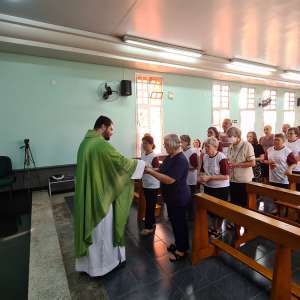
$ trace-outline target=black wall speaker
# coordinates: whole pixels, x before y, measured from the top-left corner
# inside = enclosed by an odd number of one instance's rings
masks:
[[[300,107],[300,97],[298,98],[297,99],[297,107]]]
[[[132,85],[131,80],[122,80],[120,84],[120,95],[123,96],[128,96],[132,95]]]

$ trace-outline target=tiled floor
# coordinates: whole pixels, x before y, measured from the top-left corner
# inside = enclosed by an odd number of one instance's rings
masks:
[[[126,231],[126,238],[127,262],[125,267],[115,270],[101,278],[90,279],[87,275],[78,274],[72,270],[71,279],[73,286],[80,285],[80,290],[89,290],[90,299],[99,299],[99,290],[101,290],[101,297],[112,299],[213,299],[268,299],[271,283],[266,279],[223,252],[217,257],[210,258],[193,267],[189,260],[173,263],[169,262],[166,246],[174,240],[171,227],[167,220],[166,211],[158,221],[154,237],[140,237],[139,232],[143,226],[136,221],[137,210],[133,206]],[[265,265],[272,268],[275,247],[272,242],[259,238],[241,247],[241,251]],[[296,253],[293,256],[293,274],[296,281],[300,282],[300,255]],[[72,197],[68,197],[66,203],[60,202],[60,220],[68,215],[66,211],[72,210]],[[222,238],[229,242],[233,238],[231,233],[227,232]],[[66,268],[74,268],[74,261]],[[190,223],[190,233],[192,230],[192,223]],[[70,289],[72,295],[72,287],[69,282]],[[73,251],[70,247],[68,251]]]
[[[30,244],[31,212],[31,193],[25,190],[21,190],[14,193],[13,202],[9,198],[9,194],[4,192],[0,193],[1,206],[0,211],[0,293],[0,298],[12,300],[17,299],[27,299],[28,287],[29,260]]]
[[[65,200],[65,194],[54,195],[51,200],[56,226],[72,299],[232,299],[268,299],[271,284],[268,280],[226,254],[222,253],[217,257],[209,258],[193,267],[189,260],[173,263],[169,262],[166,246],[173,241],[172,230],[167,220],[166,211],[158,220],[156,231],[153,237],[140,237],[139,232],[143,226],[136,221],[136,207],[132,208],[126,232],[127,262],[125,266],[112,272],[101,278],[91,278],[87,275],[74,272],[74,260],[72,214],[72,197]],[[30,232],[31,194],[24,191],[17,191],[15,195],[15,203],[10,203],[7,198],[8,194],[0,194],[2,203],[0,223],[0,281],[1,299],[27,299]],[[259,238],[248,243],[241,248],[242,252],[255,259],[260,263],[272,269],[274,261],[275,248],[272,242]],[[293,277],[296,282],[300,283],[300,254],[294,252],[292,258]],[[221,239],[230,243],[233,237],[230,232],[226,232]],[[190,231],[192,231],[192,223],[190,223]]]
[[[75,271],[74,241],[73,232],[73,222],[71,212],[64,198],[67,195],[60,194],[56,194],[51,199],[53,214],[55,220],[59,241],[64,262],[65,271],[67,276],[70,293],[72,299],[84,300],[86,299],[90,300],[95,299],[100,300],[109,299],[106,291],[104,288],[102,280],[98,278],[91,278],[83,273],[79,273]],[[72,202],[68,201],[71,207]]]
[[[139,237],[139,227],[136,221],[136,213],[133,209],[127,229],[127,263],[126,268],[117,271],[104,277],[104,285],[111,299],[131,299],[135,297],[138,299],[253,299],[259,296],[268,298],[268,294],[269,282],[263,278],[255,277],[252,271],[247,268],[230,257],[224,254],[219,257],[209,258],[196,266],[192,266],[189,260],[170,264],[166,247],[172,240],[172,232],[169,224],[163,218],[157,226],[156,236],[148,238]],[[255,249],[249,246],[242,250],[251,256],[255,253]],[[260,258],[263,254],[258,250]]]
[[[64,200],[64,194],[53,196],[51,201],[64,262],[70,291],[72,299],[232,299],[268,299],[271,284],[268,280],[226,254],[222,253],[217,257],[207,259],[193,267],[189,260],[179,262],[175,264],[169,262],[166,247],[173,239],[172,231],[167,219],[166,212],[158,221],[156,232],[153,237],[142,238],[139,234],[142,225],[136,221],[136,207],[132,208],[126,232],[127,247],[127,262],[125,267],[115,270],[101,278],[92,278],[74,271],[73,229],[72,224],[72,197]],[[1,265],[0,280],[1,299],[26,299],[27,295],[29,253],[30,231],[30,212],[31,194],[24,191],[20,191],[15,194],[16,203],[2,206],[0,222],[0,261]],[[259,238],[242,246],[241,251],[269,268],[273,268],[275,249],[272,242]],[[293,253],[292,261],[293,275],[295,281],[300,283],[300,253]],[[233,238],[231,232],[227,232],[222,236],[223,240],[230,242]],[[1,193],[1,200],[4,204],[10,203],[2,200],[8,196]],[[190,222],[190,232],[193,226]]]

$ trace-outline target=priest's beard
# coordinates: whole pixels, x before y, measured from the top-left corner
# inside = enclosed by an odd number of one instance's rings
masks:
[[[111,136],[108,130],[105,130],[102,135],[105,140],[108,141],[110,140],[110,136]]]

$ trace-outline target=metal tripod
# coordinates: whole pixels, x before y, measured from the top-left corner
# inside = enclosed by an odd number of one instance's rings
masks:
[[[36,166],[32,153],[29,143],[29,140],[25,139],[24,141],[25,145],[21,147],[20,148],[20,149],[24,149],[24,155],[23,174],[23,184],[25,188],[25,178],[26,176],[29,180],[29,185],[26,187],[30,188],[31,187],[30,182],[31,176],[30,178],[30,173],[32,169],[32,164],[34,168],[34,172],[37,177],[37,179],[40,187],[40,180],[39,175],[38,175]]]

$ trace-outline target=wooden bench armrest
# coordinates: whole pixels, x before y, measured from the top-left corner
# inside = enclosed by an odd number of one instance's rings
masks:
[[[283,206],[294,209],[300,211],[300,206],[298,205],[296,205],[282,201],[275,201],[274,203],[278,205]]]

